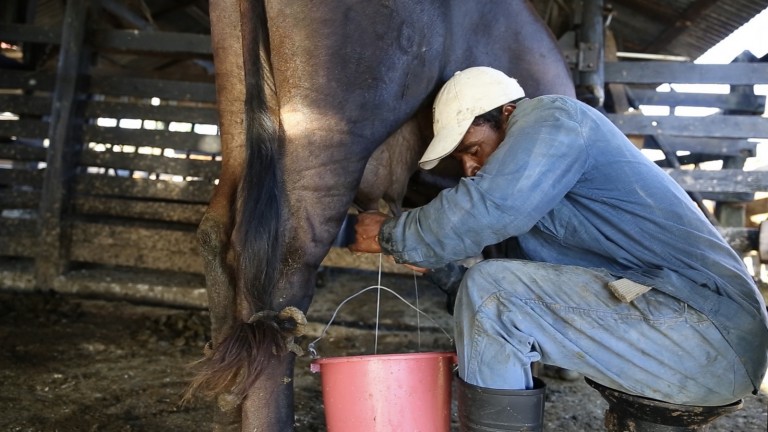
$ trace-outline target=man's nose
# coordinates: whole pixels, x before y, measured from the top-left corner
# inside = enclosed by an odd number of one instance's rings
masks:
[[[462,163],[464,175],[468,177],[472,177],[478,172],[481,167],[473,158],[466,157],[462,159]]]

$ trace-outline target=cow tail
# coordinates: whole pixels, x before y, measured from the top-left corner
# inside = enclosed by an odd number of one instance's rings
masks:
[[[206,356],[198,365],[198,374],[189,391],[199,390],[210,396],[226,393],[229,400],[241,401],[258,379],[271,356],[285,354],[287,350],[285,340],[286,329],[295,328],[295,319],[282,313],[272,312],[274,291],[278,285],[282,247],[279,227],[282,213],[282,189],[279,147],[280,139],[277,121],[270,116],[264,74],[272,71],[261,62],[260,50],[268,50],[267,26],[263,2],[241,2],[252,10],[241,10],[243,41],[244,61],[246,90],[245,107],[246,152],[244,173],[239,184],[235,225],[232,242],[235,246],[237,258],[238,289],[246,298],[252,316],[250,320],[239,322],[219,344],[208,351]]]

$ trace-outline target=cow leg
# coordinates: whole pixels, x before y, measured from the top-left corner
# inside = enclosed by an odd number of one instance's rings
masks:
[[[218,183],[197,231],[201,253],[203,259],[211,324],[212,348],[218,346],[231,331],[243,308],[238,306],[238,301],[243,302],[242,296],[238,299],[230,261],[231,245],[236,194],[243,167],[245,134],[242,121],[242,112],[245,94],[243,74],[242,39],[240,32],[240,8],[237,0],[222,0],[210,3],[210,12],[212,28],[212,44],[216,68],[216,86],[222,149],[222,164]],[[214,408],[213,431],[236,431],[240,429],[240,405],[228,406],[224,409],[217,403]]]

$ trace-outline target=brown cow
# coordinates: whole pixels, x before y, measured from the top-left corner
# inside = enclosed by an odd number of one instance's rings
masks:
[[[525,0],[504,1],[426,0],[418,2],[337,0],[320,2],[307,0],[250,1],[218,0],[210,2],[223,154],[221,178],[198,232],[205,261],[213,339],[193,387],[218,395],[220,408],[214,423],[219,430],[241,426],[248,431],[288,431],[293,429],[293,371],[296,348],[292,338],[300,333],[304,314],[313,296],[315,271],[328,251],[369,164],[367,184],[401,184],[359,196],[374,202],[382,195],[393,201],[399,199],[419,151],[405,149],[407,162],[386,164],[383,157],[431,138],[419,136],[413,118],[428,118],[435,91],[456,71],[475,65],[492,66],[516,77],[531,96],[555,93],[573,95],[573,86],[569,72],[550,32]],[[401,134],[376,162],[368,162],[375,150],[399,129]]]

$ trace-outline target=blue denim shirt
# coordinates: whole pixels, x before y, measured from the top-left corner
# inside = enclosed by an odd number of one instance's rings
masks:
[[[602,114],[577,100],[561,96],[543,96],[521,101],[508,122],[506,137],[476,176],[462,179],[456,187],[443,191],[430,203],[386,222],[380,231],[381,247],[398,261],[434,269],[456,260],[479,255],[484,247],[516,235],[525,256],[531,260],[567,265],[606,269],[617,277],[627,278],[675,296],[705,314],[712,320],[740,357],[757,390],[768,364],[768,317],[763,299],[742,261],[677,183],[644,155]]]

